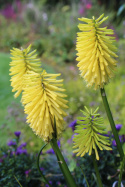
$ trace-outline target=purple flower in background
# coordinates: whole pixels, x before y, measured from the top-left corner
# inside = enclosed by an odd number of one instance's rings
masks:
[[[84,6],[80,7],[79,12],[80,15],[83,15],[84,11],[84,7],[82,7]]]
[[[59,187],[61,184],[61,182],[59,181],[57,183]]]
[[[39,169],[42,171],[44,171],[44,168],[42,167]]]
[[[27,156],[27,149],[22,149],[22,154],[26,154]]]
[[[26,175],[29,174],[29,170],[26,170],[25,173]]]
[[[45,152],[48,154],[55,154],[54,150],[52,148],[48,150]]]
[[[122,135],[119,135],[120,142],[122,143],[123,142]]]
[[[27,143],[25,142],[23,143],[19,146],[21,148],[26,147]]]
[[[124,144],[125,141],[125,135],[122,135],[122,140]]]
[[[96,103],[93,101],[91,102],[90,103],[91,108],[93,105],[94,107]]]
[[[16,153],[16,155],[21,155],[22,153],[22,149],[17,148]]]
[[[52,181],[49,181],[50,184],[52,184]]]
[[[11,154],[11,156],[15,155],[15,151],[12,151]]]
[[[73,132],[75,129],[75,125],[76,127],[77,120],[72,121],[69,125],[69,127],[73,128],[72,129]]]
[[[11,140],[6,144],[9,146],[11,146],[16,145],[16,142],[12,140]]]
[[[5,153],[2,157],[3,159],[7,157],[7,155]]]
[[[16,131],[15,133],[14,131],[15,136],[20,137],[21,133],[20,131]]]
[[[4,160],[0,158],[0,163],[4,162],[2,161]]]
[[[79,134],[77,133],[76,133],[72,135],[71,140],[73,141],[74,136]]]
[[[48,154],[55,154],[54,150],[51,148],[45,152]],[[60,148],[60,144],[61,146],[60,141],[57,142],[59,148]]]
[[[26,154],[27,156],[27,150],[22,148],[26,147],[27,143],[23,142],[25,143],[23,143],[18,147],[16,151],[16,155]]]
[[[57,143],[57,144],[60,149],[61,144],[59,140]]]
[[[27,170],[26,169],[25,174],[27,178],[28,176],[31,171],[31,169]]]
[[[7,5],[6,6],[2,11],[3,16],[5,16],[7,18],[15,19],[16,17],[16,15],[12,6],[12,5],[9,4]]]
[[[113,147],[114,146],[116,146],[116,141],[114,139],[112,142]]]
[[[104,136],[109,137],[109,135],[107,134],[103,134],[97,133]]]
[[[47,183],[45,187],[49,187],[49,185]],[[52,181],[49,181],[49,184],[52,184]]]
[[[122,124],[117,124],[116,127],[117,131],[118,131],[122,128]]]
[[[1,10],[2,15],[6,17],[7,19],[11,19],[16,20],[17,17],[20,12],[21,14],[22,6],[21,1],[19,0],[15,0],[15,4],[14,2],[15,6],[13,7],[12,3],[6,3],[6,5],[2,11]]]
[[[20,155],[23,154],[27,155],[27,150],[25,149],[21,149],[23,148],[18,147],[16,151],[16,155]]]
[[[119,139],[121,143],[124,143],[125,141],[125,135],[119,135]],[[113,147],[114,146],[116,146],[116,141],[114,139],[112,142]]]
[[[108,130],[107,134],[100,134],[102,135],[108,137],[110,136],[111,132],[109,131]],[[101,133],[97,133],[99,134]]]
[[[20,11],[21,13],[22,5],[20,0],[16,0],[16,5],[19,13]]]
[[[42,150],[41,152],[41,156],[43,154]]]
[[[71,144],[72,142],[71,138],[70,140],[69,138],[67,141],[68,144]]]

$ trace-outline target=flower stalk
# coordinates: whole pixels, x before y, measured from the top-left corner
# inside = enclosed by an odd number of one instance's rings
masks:
[[[121,143],[120,142],[117,131],[115,125],[112,114],[110,109],[106,95],[105,90],[104,88],[100,88],[100,90],[104,106],[109,120],[113,134],[116,142],[117,146],[121,159],[123,159],[124,155],[124,154]]]
[[[37,168],[41,176],[44,180],[44,182],[48,184],[50,186],[48,187],[52,187],[48,180],[46,178],[41,171],[39,165],[39,161],[41,152],[45,147],[47,144],[47,143],[43,145],[40,150],[38,154],[37,161]]]
[[[103,186],[100,175],[98,168],[98,165],[97,165],[95,153],[92,154],[93,164],[95,169],[97,180],[98,185],[99,187],[103,187]]]
[[[119,176],[118,187],[122,186],[121,185],[122,177],[123,171],[125,164],[125,154],[121,164],[120,172]]]
[[[59,164],[61,170],[67,183],[69,187],[77,187],[75,183],[75,181],[72,176],[67,165],[61,152],[57,144],[57,142],[54,136],[53,138],[50,142],[51,145],[57,157]]]

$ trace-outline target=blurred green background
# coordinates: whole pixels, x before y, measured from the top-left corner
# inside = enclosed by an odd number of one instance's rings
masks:
[[[103,13],[110,18],[104,24],[113,29],[116,37],[116,44],[118,48],[118,65],[115,77],[111,81],[106,87],[107,94],[111,108],[116,124],[122,124],[123,127],[120,133],[125,135],[125,124],[124,120],[125,110],[125,57],[124,53],[125,49],[125,6],[124,1],[120,1],[86,0],[61,1],[53,0],[52,1],[46,0],[33,0],[26,1],[16,0],[6,1],[2,0],[0,6],[0,141],[1,145],[6,145],[7,141],[13,137],[13,132],[20,130],[22,133],[22,137],[23,141],[27,141],[29,146],[29,150],[38,151],[41,145],[41,141],[32,131],[25,122],[26,117],[23,112],[23,108],[20,102],[21,97],[14,99],[14,93],[11,92],[9,71],[10,51],[13,47],[21,48],[19,47],[26,47],[30,44],[32,44],[32,49],[36,49],[42,63],[42,67],[46,69],[47,72],[55,73],[61,73],[61,76],[64,80],[64,85],[68,96],[69,104],[69,108],[67,111],[68,116],[65,118],[66,124],[66,130],[63,134],[63,140],[70,139],[72,135],[71,129],[67,128],[70,123],[77,118],[84,106],[95,108],[100,107],[99,111],[104,118],[106,129],[110,130],[109,125],[100,96],[99,90],[96,91],[92,89],[87,88],[85,82],[80,78],[77,66],[75,45],[76,41],[76,34],[78,31],[78,17],[86,17],[90,18],[94,16],[97,18]],[[65,144],[69,149],[71,149]]]

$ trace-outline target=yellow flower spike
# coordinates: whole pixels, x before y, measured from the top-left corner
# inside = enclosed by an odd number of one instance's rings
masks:
[[[23,84],[24,76],[29,71],[33,71],[37,73],[41,72],[41,63],[39,58],[38,60],[36,53],[35,55],[36,50],[35,50],[31,52],[30,53],[31,45],[29,45],[28,48],[25,49],[21,48],[22,49],[12,48],[14,49],[10,50],[11,52],[12,58],[11,56],[12,61],[10,63],[10,75],[12,76],[10,80],[11,81],[11,85],[13,88],[12,92],[16,92],[14,96],[17,97],[19,96],[22,91],[23,87],[22,89]]]
[[[87,111],[80,111],[82,112],[84,117],[79,117],[77,123],[80,124],[76,126],[76,130],[73,132],[77,133],[74,135],[73,142],[73,147],[74,151],[73,152],[78,154],[75,156],[79,156],[83,157],[87,152],[90,156],[94,150],[95,151],[96,159],[99,160],[99,155],[97,150],[97,146],[100,150],[106,149],[104,150],[112,150],[112,149],[109,142],[108,137],[105,136],[106,133],[105,128],[103,125],[103,119],[97,112],[99,108],[98,108],[93,112],[91,109],[90,112],[86,106],[85,109]]]
[[[65,99],[64,98],[68,96],[64,94],[65,89],[62,89],[63,83],[62,85],[63,79],[59,80],[55,79],[61,74],[49,74],[44,70],[41,74],[30,72],[28,72],[30,73],[25,75],[24,79],[25,79],[23,87],[24,88],[22,96],[22,102],[24,106],[24,110],[27,115],[27,122],[35,133],[37,135],[47,142],[51,140],[54,132],[54,118],[55,116],[56,124],[57,137],[58,139],[61,135],[64,128],[64,121],[63,117],[67,115],[64,111],[63,109],[68,108],[67,106],[67,102],[69,102]]]
[[[78,51],[76,60],[79,61],[78,66],[81,73],[81,75],[85,80],[87,82],[87,86],[91,86],[95,85],[95,89],[104,87],[104,85],[108,83],[110,78],[113,77],[117,61],[114,58],[118,57],[115,53],[117,50],[113,43],[115,41],[115,37],[110,36],[114,34],[112,29],[107,29],[107,27],[101,28],[99,28],[102,23],[106,20],[108,19],[108,17],[104,17],[104,13],[97,19],[95,19],[94,16],[90,19],[84,18],[79,18],[79,20],[84,22],[86,23],[80,24],[78,26],[81,32],[77,32],[77,39],[76,50]]]

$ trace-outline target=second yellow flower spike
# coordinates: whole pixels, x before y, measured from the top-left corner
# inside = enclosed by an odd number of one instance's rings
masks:
[[[113,76],[117,61],[113,58],[118,56],[115,53],[117,50],[113,43],[115,41],[115,37],[110,36],[114,34],[112,29],[107,29],[107,27],[101,28],[100,29],[100,24],[104,22],[104,21],[108,19],[108,17],[104,17],[104,13],[97,19],[94,18],[90,19],[84,18],[79,18],[79,20],[85,22],[85,24],[79,24],[79,26],[78,26],[81,31],[82,32],[78,32],[76,50],[78,51],[77,56],[78,56],[76,60],[79,61],[78,66],[81,73],[81,76],[84,77],[85,81],[87,82],[87,86],[90,86],[95,85],[95,89],[99,88],[97,87],[103,88],[105,84],[109,82],[109,79]]]

